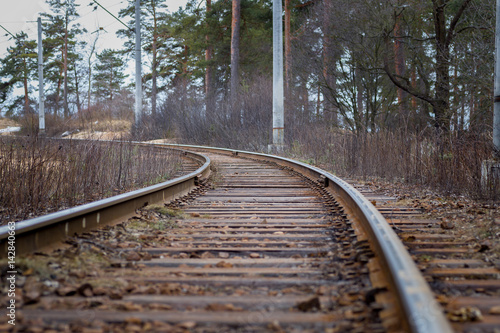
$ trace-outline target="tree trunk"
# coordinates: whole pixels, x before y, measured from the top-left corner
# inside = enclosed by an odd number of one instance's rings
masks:
[[[26,58],[23,59],[24,70],[23,77],[24,97],[24,115],[27,116],[28,116],[29,108],[29,94],[28,79],[27,66],[26,62]]]
[[[181,93],[182,96],[181,101],[181,109],[184,114],[186,114],[187,110],[187,99],[188,77],[187,79],[188,72],[187,68],[188,64],[188,46],[184,44],[184,58],[182,62],[182,71],[180,83],[182,92]]]
[[[285,101],[287,101],[290,95],[291,68],[292,63],[291,44],[291,13],[290,0],[284,0],[284,11],[285,17],[284,21],[285,21],[284,31],[285,61]]]
[[[450,79],[448,71],[449,71],[449,44],[447,40],[446,18],[444,13],[445,7],[445,0],[433,0],[434,6],[434,18],[435,32],[436,64],[435,66],[436,78],[435,97],[436,101],[433,106],[433,108],[435,115],[435,127],[444,133],[448,132],[450,128],[450,123],[451,117],[449,113],[449,91]]]
[[[75,84],[75,92],[76,102],[78,113],[82,112],[81,111],[81,107],[79,87],[78,75],[77,71],[76,66],[74,66]]]
[[[205,59],[207,63],[205,73],[205,87],[206,109],[207,113],[206,115],[209,119],[213,119],[214,114],[215,110],[215,105],[213,86],[212,70],[212,66],[210,62],[212,58],[213,50],[208,33],[207,32],[206,37],[205,36],[207,45],[205,52]],[[206,10],[207,16],[212,9],[211,6],[211,0],[206,0]],[[208,21],[207,23],[207,31],[208,29]]]
[[[157,43],[158,35],[156,9],[154,1],[151,1],[153,10],[153,14],[154,28],[153,32],[152,55],[152,80],[151,103],[151,110],[152,116],[156,116],[157,100]]]
[[[60,95],[61,85],[63,84],[62,80],[63,72],[64,72],[62,67],[60,70],[59,77],[57,82],[57,86],[55,100],[55,107],[54,114],[57,115],[59,111],[59,107]]]
[[[450,88],[449,66],[450,54],[450,46],[455,34],[456,27],[465,10],[472,0],[462,0],[462,2],[456,11],[454,16],[451,20],[446,18],[445,9],[449,1],[447,0],[432,0],[433,6],[433,16],[435,39],[435,92],[433,97],[427,91],[423,91],[408,84],[408,80],[403,79],[394,74],[389,65],[388,57],[387,53],[389,41],[389,34],[386,34],[385,41],[387,50],[384,59],[384,69],[391,80],[397,87],[428,103],[432,106],[434,114],[434,124],[440,137],[443,138],[450,130],[451,113],[449,108]]]
[[[64,79],[64,90],[63,94],[64,112],[64,117],[67,118],[69,117],[68,93],[68,14],[66,11],[65,26],[64,47],[63,69]]]
[[[324,86],[322,90],[323,98],[323,116],[326,122],[334,126],[337,125],[338,119],[333,103],[331,102],[332,98],[331,96],[334,92],[336,83],[333,73],[335,70],[335,61],[332,53],[331,40],[331,30],[330,26],[332,21],[330,13],[331,11],[331,0],[323,0],[323,28],[322,26],[323,33],[323,72]]]
[[[309,113],[310,109],[309,100],[309,91],[307,87],[307,81],[303,80],[301,85],[302,103],[302,107],[304,116],[309,122],[312,118],[312,114]]]
[[[232,116],[234,117],[235,123],[239,123],[239,109],[237,105],[239,86],[239,53],[240,31],[240,0],[232,0],[232,22],[231,45],[231,72],[230,91],[232,111]]]
[[[395,39],[394,46],[395,72],[397,76],[402,77],[406,76],[406,68],[405,55],[403,45],[401,38],[403,34],[402,28],[400,22],[400,14],[396,18],[396,22],[394,30],[394,35]],[[399,115],[399,126],[401,130],[407,122],[408,114],[408,109],[406,101],[407,94],[402,88],[397,88],[398,107]]]
[[[417,85],[416,68],[414,67],[412,68],[411,77],[411,85],[413,89],[417,89]],[[416,114],[418,105],[417,104],[417,100],[415,96],[412,96],[411,101],[412,109],[415,114]]]
[[[92,56],[95,51],[96,45],[98,38],[98,34],[92,45],[91,51],[88,60],[89,75],[88,82],[88,102],[87,109],[90,110],[91,102],[91,97],[92,77],[92,65],[91,60]]]
[[[365,122],[363,126],[362,125],[364,131],[368,130],[369,125],[370,117],[368,113],[368,108],[366,108],[366,113],[365,115],[364,98],[364,88],[362,82],[362,78],[361,71],[357,66],[354,70],[355,74],[356,90],[356,104],[358,112],[360,116],[360,122],[364,117]]]
[[[114,75],[114,69],[113,64],[111,61],[110,78],[110,90],[109,88],[110,94],[110,102],[114,101],[113,100],[113,84],[114,78],[113,73]]]

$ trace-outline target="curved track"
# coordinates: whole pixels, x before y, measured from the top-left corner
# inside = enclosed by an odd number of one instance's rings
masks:
[[[91,250],[104,252],[106,259],[96,272],[74,274],[60,266],[61,284],[49,288],[45,296],[41,292],[35,297],[26,297],[31,292],[24,287],[25,308],[26,325],[41,325],[52,327],[83,318],[82,326],[101,323],[111,330],[123,329],[123,325],[143,329],[150,328],[154,323],[165,322],[177,329],[189,329],[195,331],[250,331],[298,329],[302,331],[364,331],[405,330],[415,332],[446,332],[451,330],[412,261],[386,222],[368,201],[343,181],[318,169],[286,159],[251,153],[195,147],[183,147],[187,149],[203,150],[209,156],[201,169],[172,183],[143,190],[146,197],[133,192],[132,197],[116,199],[116,203],[128,208],[128,214],[156,201],[169,201],[187,192],[177,190],[166,196],[167,189],[187,181],[192,183],[192,188],[208,175],[208,160],[214,160],[217,171],[211,190],[202,184],[189,196],[172,203],[182,210],[186,218],[170,221],[168,212],[142,208],[142,216],[134,221],[140,226],[138,231],[125,224],[86,234],[73,240],[73,247],[63,251],[63,257],[91,246]],[[72,219],[79,228],[91,221],[102,221],[103,213],[89,208],[111,210],[111,204],[101,202],[80,210],[86,217],[71,215],[64,217],[53,215],[60,221],[49,223],[46,216],[43,225],[63,225],[64,236],[83,231],[68,229]],[[120,287],[108,289],[98,287],[103,279],[120,281]],[[19,230],[34,229],[37,221],[19,222]],[[74,306],[84,312],[66,311]],[[23,242],[30,244],[41,236]],[[429,314],[429,308],[439,310]],[[127,239],[131,233],[137,238]],[[163,229],[156,228],[161,221]],[[40,286],[42,281],[33,277]]]
[[[420,270],[447,314],[448,319],[452,322],[452,328],[458,332],[497,332],[500,327],[500,269],[497,263],[491,259],[494,255],[487,243],[481,244],[467,236],[460,235],[460,228],[454,225],[453,219],[440,219],[432,217],[417,205],[405,203],[401,204],[396,199],[375,193],[367,186],[354,182],[354,186],[370,199],[375,201],[379,210],[386,218],[388,222],[397,232],[403,243],[416,262]],[[446,210],[449,215],[455,214],[460,207],[456,205],[455,210],[451,209]]]

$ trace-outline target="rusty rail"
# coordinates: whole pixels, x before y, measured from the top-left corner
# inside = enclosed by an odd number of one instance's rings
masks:
[[[242,151],[198,146],[155,144],[155,145],[241,156],[263,161],[270,161],[300,173],[313,180],[317,180],[342,204],[349,215],[360,223],[365,231],[370,237],[375,251],[380,258],[387,274],[387,279],[392,282],[390,287],[398,297],[399,305],[404,314],[403,322],[409,332],[453,332],[445,318],[430,289],[399,239],[376,208],[354,188],[334,175],[312,166],[281,157]],[[195,187],[195,179],[200,175],[208,177],[210,160],[205,156],[189,152],[184,153],[204,161],[203,166],[191,174],[171,181],[78,207],[17,223],[15,233],[17,253],[29,252],[63,239],[68,236],[92,227],[124,219],[133,215],[136,209],[155,202],[172,200],[185,194]],[[0,246],[5,249],[0,256],[7,254],[9,231],[8,226],[0,227]]]
[[[356,189],[341,179],[319,168],[289,159],[277,156],[234,150],[199,146],[181,145],[168,145],[175,147],[236,155],[264,161],[271,161],[294,170],[314,180],[320,180],[324,185],[344,207],[353,218],[360,222],[364,230],[370,237],[376,252],[379,256],[384,267],[387,279],[391,282],[392,290],[398,295],[397,300],[405,315],[403,319],[409,332],[437,332],[444,333],[453,331],[440,306],[436,301],[432,292],[413,260],[398,237],[378,210]]]

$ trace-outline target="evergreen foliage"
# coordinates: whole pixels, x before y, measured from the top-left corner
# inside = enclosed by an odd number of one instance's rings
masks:
[[[429,128],[436,128],[440,136],[471,130],[487,133],[491,128],[495,5],[488,0],[394,0],[388,1],[360,0],[285,0],[285,22],[286,124],[289,142],[294,140],[293,134],[308,124],[321,124],[330,128],[362,133],[386,130],[418,133]],[[234,131],[259,129],[257,142],[262,145],[269,143],[271,99],[269,84],[272,74],[272,0],[240,0],[240,20],[237,104],[230,102],[232,1],[190,0],[184,8],[170,12],[163,0],[142,0],[143,78],[146,94],[146,118],[150,117],[157,133],[193,132],[201,138],[214,140],[233,136]],[[49,21],[44,23],[44,58],[48,113],[68,118],[82,109],[81,105],[113,100],[117,92],[133,88],[126,85],[123,69],[133,52],[134,29],[122,29],[117,33],[124,38],[124,49],[115,51],[105,50],[98,55],[96,65],[91,66],[92,51],[89,59],[82,59],[83,49],[78,36],[84,31],[75,22],[79,10],[74,0],[46,0],[54,12],[43,15]],[[35,79],[35,42],[26,40],[26,34],[20,34],[1,64],[0,101],[15,114],[22,115],[29,107],[30,85]],[[130,28],[134,26],[134,0],[129,0],[119,15]],[[14,103],[13,87],[24,85],[28,97],[24,104]],[[93,91],[94,97],[83,104],[79,95],[86,94]]]

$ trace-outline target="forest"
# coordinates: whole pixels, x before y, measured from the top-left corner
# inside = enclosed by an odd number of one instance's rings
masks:
[[[379,177],[435,186],[444,191],[486,196],[497,195],[490,187],[481,186],[481,162],[492,157],[493,73],[494,66],[495,2],[488,0],[283,0],[286,154],[323,167],[343,176]],[[272,140],[272,0],[190,0],[185,7],[173,12],[166,9],[164,0],[142,0],[141,5],[144,116],[134,135],[143,139],[172,138],[179,142],[264,151]],[[97,51],[94,44],[79,40],[83,28],[74,22],[79,15],[79,7],[74,0],[46,0],[53,12],[44,14],[44,54],[47,130],[49,135],[57,135],[82,122],[104,118],[133,120],[134,88],[125,75],[128,60],[134,57],[135,31],[125,28],[117,32],[123,40],[123,48]],[[27,130],[37,131],[37,42],[20,33],[13,37],[7,55],[0,60],[0,109],[3,116],[19,120]],[[134,0],[127,0],[118,17],[130,27],[134,26]]]

